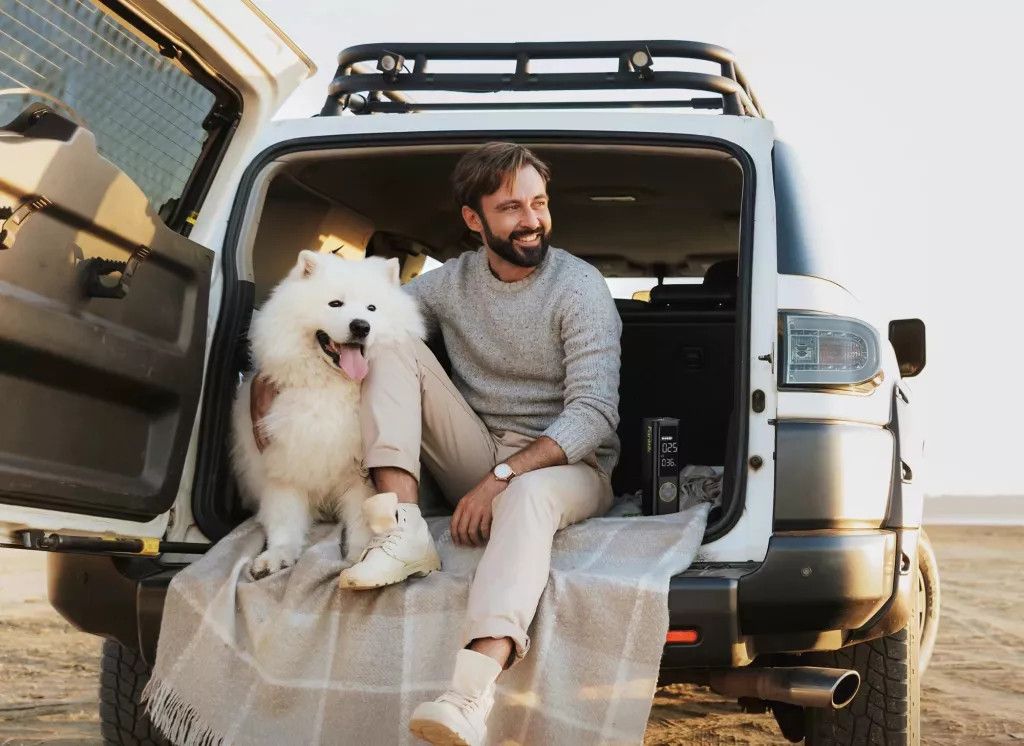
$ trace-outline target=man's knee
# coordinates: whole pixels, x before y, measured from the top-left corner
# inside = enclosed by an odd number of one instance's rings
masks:
[[[571,466],[557,466],[540,469],[513,478],[494,504],[494,521],[507,522],[529,521],[543,523],[554,531],[603,512],[607,509],[611,498],[607,483],[598,478],[597,473],[583,463]]]
[[[553,496],[556,486],[548,475],[544,474],[544,468],[515,477],[500,495],[493,512],[495,521],[509,520],[512,516],[520,516],[557,526],[560,518]]]

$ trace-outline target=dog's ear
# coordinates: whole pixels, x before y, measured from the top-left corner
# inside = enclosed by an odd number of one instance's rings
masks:
[[[298,260],[292,271],[292,276],[296,278],[301,278],[310,277],[316,270],[319,265],[319,256],[316,251],[308,250],[304,250],[299,253]]]
[[[396,258],[392,257],[385,261],[385,272],[388,279],[393,285],[400,285],[400,261]]]

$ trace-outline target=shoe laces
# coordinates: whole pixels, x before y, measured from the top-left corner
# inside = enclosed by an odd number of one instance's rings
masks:
[[[448,690],[439,697],[437,701],[449,703],[462,711],[476,712],[481,707],[483,696],[469,696],[453,690]]]
[[[367,544],[366,549],[368,551],[375,548],[379,548],[389,553],[394,550],[402,533],[402,528],[400,525],[394,527],[383,533],[373,536]]]

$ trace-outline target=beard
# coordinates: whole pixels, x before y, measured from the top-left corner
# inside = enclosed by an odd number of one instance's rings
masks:
[[[511,232],[507,238],[500,238],[492,232],[485,218],[481,214],[480,218],[486,245],[499,256],[513,265],[526,268],[538,266],[545,258],[549,248],[550,232],[542,223],[539,229],[515,231]],[[517,248],[512,241],[539,231],[540,239],[536,247],[526,248]]]

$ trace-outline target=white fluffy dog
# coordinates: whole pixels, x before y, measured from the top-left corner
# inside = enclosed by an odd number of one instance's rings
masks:
[[[372,535],[363,512],[363,503],[375,493],[362,464],[363,448],[359,419],[361,380],[368,374],[377,346],[395,343],[408,336],[424,337],[423,322],[415,300],[400,289],[398,260],[375,258],[353,261],[302,250],[296,265],[274,290],[252,322],[249,337],[256,370],[271,381],[279,391],[261,425],[270,441],[261,454],[256,445],[250,411],[250,378],[240,386],[233,410],[233,462],[244,499],[254,509],[267,537],[267,549],[253,560],[250,573],[258,578],[294,565],[307,544],[307,534],[315,516],[344,522],[347,559],[356,561]]]

